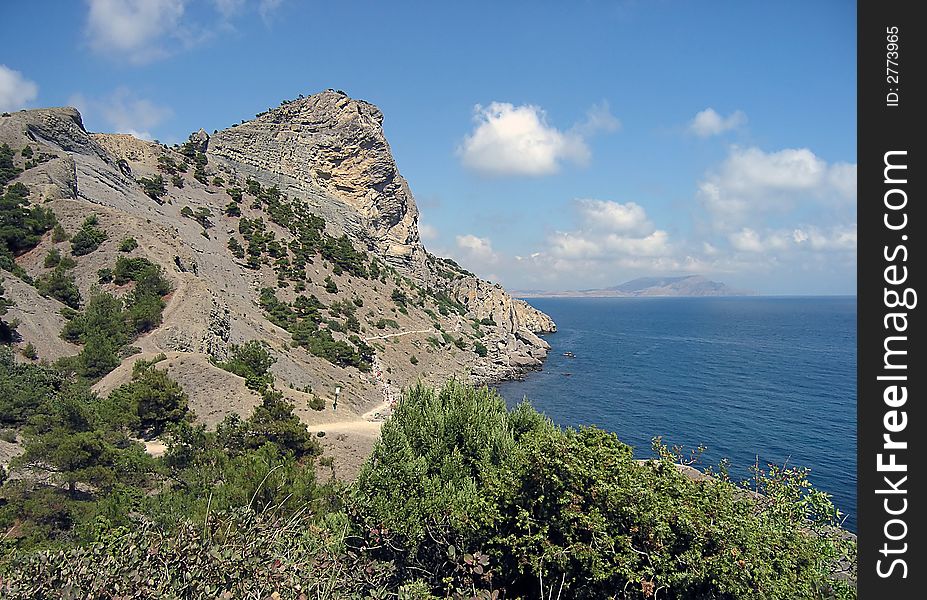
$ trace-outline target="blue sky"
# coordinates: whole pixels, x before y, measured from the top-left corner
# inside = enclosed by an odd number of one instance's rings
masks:
[[[170,143],[182,141],[191,131],[221,129],[294,97],[333,87],[380,106],[385,115],[384,127],[402,174],[408,179],[422,213],[422,235],[428,249],[454,258],[478,273],[516,289],[573,289],[611,285],[642,275],[703,274],[735,286],[772,294],[848,294],[856,289],[856,8],[853,2],[540,2],[470,3],[298,2],[294,0],[92,0],[85,2],[29,2],[3,8],[4,51],[0,55],[0,110],[68,104],[80,107],[89,130],[129,132]]]

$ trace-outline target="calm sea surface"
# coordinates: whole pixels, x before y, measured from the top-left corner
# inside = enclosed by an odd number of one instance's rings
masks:
[[[715,466],[723,458],[729,459],[733,478],[744,478],[755,461],[810,467],[812,484],[832,494],[835,503],[848,517],[844,526],[856,531],[856,299],[852,297],[748,297],[744,298],[528,299],[531,304],[553,317],[559,332],[545,336],[553,348],[542,371],[530,374],[526,380],[499,384],[499,391],[511,405],[525,397],[560,425],[595,425],[616,432],[623,441],[633,446],[638,457],[650,456],[651,438],[662,435],[667,445],[708,446],[702,464]]]

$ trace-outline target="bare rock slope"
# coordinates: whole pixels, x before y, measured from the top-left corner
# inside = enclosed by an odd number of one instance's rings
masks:
[[[132,343],[142,354],[128,358],[97,385],[103,394],[131,376],[133,360],[166,352],[171,376],[182,385],[208,425],[230,412],[246,413],[261,400],[236,376],[211,365],[227,357],[232,345],[256,339],[267,343],[276,359],[272,369],[278,384],[308,423],[323,423],[358,417],[393,399],[400,388],[418,379],[435,382],[454,376],[481,382],[513,377],[540,365],[549,347],[538,335],[556,330],[551,318],[450,261],[428,254],[417,233],[418,212],[407,182],[399,173],[382,130],[383,116],[375,106],[332,90],[286,103],[244,123],[209,136],[201,129],[182,147],[171,148],[125,135],[88,133],[74,108],[28,110],[0,117],[0,141],[17,150],[29,145],[41,160],[14,159],[23,172],[14,180],[28,186],[30,202],[51,208],[67,233],[73,235],[87,216],[94,214],[107,237],[96,251],[74,258],[73,276],[85,300],[96,287],[117,295],[129,293],[132,287],[102,280],[99,271],[112,268],[119,257],[144,258],[161,265],[172,285],[161,325]],[[42,360],[77,354],[80,347],[55,337],[63,325],[62,304],[5,271],[0,274],[13,304],[6,318],[18,321],[19,345],[33,344]],[[364,363],[347,364],[298,339],[293,326],[309,302],[325,337],[363,355]],[[15,258],[16,262],[33,281],[49,271],[44,259],[52,249],[70,256],[69,242],[46,234],[37,247]],[[324,411],[310,411],[306,406],[313,393],[327,402]],[[161,178],[164,193],[152,193],[142,183]],[[134,237],[138,246],[122,252],[120,241]],[[336,416],[332,406],[336,387],[342,389]]]

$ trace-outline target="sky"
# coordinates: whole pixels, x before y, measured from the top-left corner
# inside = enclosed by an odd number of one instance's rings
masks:
[[[421,213],[420,232],[428,250],[454,259],[478,274],[516,290],[561,290],[606,287],[640,276],[700,275],[763,294],[856,294],[856,5],[848,1],[792,2],[679,1],[569,2],[302,2],[295,0],[92,0],[65,3],[39,0],[0,8],[4,48],[0,53],[0,110],[69,105],[78,107],[89,130],[127,133],[171,144],[183,141],[192,131],[222,129],[287,100],[331,88],[378,105],[385,115],[384,129],[400,170],[410,184]]]

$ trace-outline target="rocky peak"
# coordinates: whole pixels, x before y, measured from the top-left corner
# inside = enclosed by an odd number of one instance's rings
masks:
[[[374,250],[388,262],[407,271],[420,274],[424,256],[418,236],[417,223],[418,212],[406,180],[400,175],[382,129],[383,115],[377,107],[369,103],[351,98],[340,92],[330,90],[288,102],[259,115],[255,119],[216,133],[209,140],[208,155],[211,161],[240,174],[254,177],[263,183],[278,185],[283,192],[306,201],[335,227]]]
[[[206,152],[207,150],[210,137],[204,129],[200,128],[198,131],[193,133],[189,136],[188,141],[192,144],[194,149],[199,152]]]
[[[374,104],[348,97],[343,91],[327,91],[290,101],[258,115],[255,119],[218,132],[209,138],[207,154],[211,163],[240,176],[253,177],[265,185],[277,185],[283,193],[299,198],[324,218],[335,234],[344,233],[420,283],[445,289],[478,315],[498,317],[498,322],[510,335],[521,329],[537,332],[555,331],[551,319],[523,302],[514,300],[503,290],[460,270],[449,280],[439,276],[435,261],[422,246],[418,231],[418,210],[407,182],[400,174],[383,131],[383,114]]]

